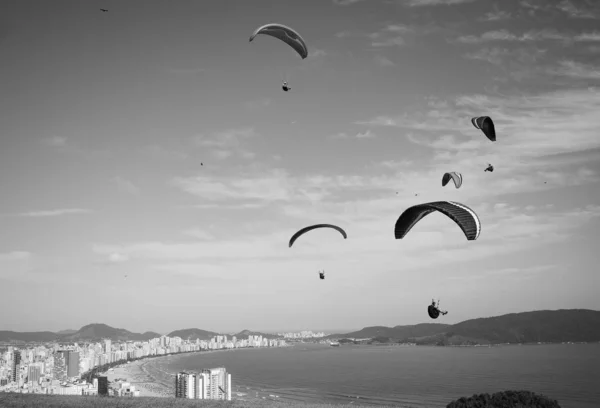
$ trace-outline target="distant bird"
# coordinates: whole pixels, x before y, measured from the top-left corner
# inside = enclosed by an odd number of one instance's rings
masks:
[[[202,161],[201,163],[200,163],[202,167],[203,165]]]
[[[108,10],[106,9],[99,9],[103,12],[108,12]]]

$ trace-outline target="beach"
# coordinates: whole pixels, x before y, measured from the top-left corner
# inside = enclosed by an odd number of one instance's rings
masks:
[[[193,355],[210,353],[210,354],[226,352],[231,352],[243,350],[259,350],[254,348],[239,348],[235,349],[223,349],[171,355],[155,357],[123,364],[117,367],[107,373],[108,380],[113,383],[119,379],[124,380],[134,386],[136,390],[140,390],[140,396],[147,397],[160,397],[173,398],[175,395],[174,391],[175,373],[170,373],[167,368],[170,363],[174,360],[180,360]],[[251,392],[244,387],[235,386],[235,381],[232,390],[232,399],[249,401],[253,400],[270,399],[275,399],[263,393]]]

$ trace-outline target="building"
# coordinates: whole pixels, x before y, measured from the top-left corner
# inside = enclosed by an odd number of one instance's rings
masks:
[[[108,394],[108,381],[106,376],[102,376],[104,377],[97,377],[98,396],[99,395],[103,395],[107,396]]]
[[[183,372],[176,373],[175,382],[175,398],[197,399],[231,400],[231,374],[227,373],[225,368],[204,369],[197,373]]]
[[[18,350],[14,350],[12,358],[12,362],[11,381],[15,382],[19,382],[20,380],[20,376],[21,356],[21,352]]]
[[[38,384],[41,377],[42,371],[40,365],[29,364],[28,370],[27,381],[30,383]]]
[[[65,352],[66,356],[65,364],[67,369],[67,377],[70,378],[79,376],[79,362],[80,364],[79,352],[75,351],[70,351]]]
[[[53,378],[60,381],[65,381],[67,377],[67,373],[66,356],[68,352],[60,350],[62,351],[57,351],[54,355],[54,359]]]

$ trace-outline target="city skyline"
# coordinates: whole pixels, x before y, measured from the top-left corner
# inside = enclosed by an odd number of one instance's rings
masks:
[[[51,4],[22,0],[6,8],[0,36],[0,229],[0,310],[4,310],[1,330],[32,331],[75,329],[95,321],[141,333],[151,328],[161,334],[184,326],[229,333],[234,328],[271,332],[291,329],[409,325],[431,321],[424,310],[434,297],[450,313],[435,322],[452,324],[466,320],[532,310],[600,309],[596,293],[600,205],[600,67],[600,3],[582,1],[402,0],[205,1],[201,2],[105,1],[106,13],[89,3],[58,0]],[[427,216],[401,240],[393,239],[394,222],[406,208],[439,199],[455,201],[471,207],[481,218],[481,236],[468,242],[458,226],[439,213]],[[309,56],[303,60],[281,41],[265,36],[247,41],[257,26],[276,21],[296,29],[307,42]],[[288,249],[288,239],[301,228],[316,223],[335,223],[349,233],[346,241],[331,230],[311,230]],[[470,123],[470,118],[487,114],[496,122],[497,142],[491,142]],[[463,187],[441,186],[442,175],[452,170],[463,174]],[[281,91],[281,80],[289,80],[291,92]],[[321,281],[316,272],[325,269],[328,277]],[[489,162],[496,170],[483,172]]]

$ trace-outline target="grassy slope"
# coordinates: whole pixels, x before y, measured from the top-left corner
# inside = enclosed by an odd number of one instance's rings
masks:
[[[228,402],[193,400],[166,398],[136,397],[137,398],[82,396],[63,396],[9,393],[0,393],[0,408],[23,408],[27,407],[46,408],[144,408],[187,408],[195,407],[218,408],[336,408],[355,408],[368,407],[367,405],[347,404],[327,404],[293,403],[266,400],[256,401],[232,401]]]

